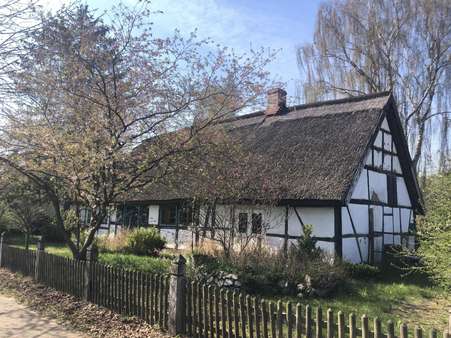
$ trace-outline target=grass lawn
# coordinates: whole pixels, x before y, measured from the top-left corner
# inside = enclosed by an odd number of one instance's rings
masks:
[[[115,267],[154,273],[163,273],[167,272],[171,264],[171,260],[167,258],[152,257],[146,256],[139,256],[130,254],[108,253],[99,253],[99,262]],[[72,254],[69,248],[65,244],[59,243],[46,243],[45,250],[48,253],[60,256],[72,258]],[[7,243],[11,245],[23,248],[25,248],[24,239],[20,237],[7,238]],[[31,241],[30,249],[36,250],[35,237]]]
[[[363,280],[349,279],[348,283],[332,297],[299,299],[295,297],[286,297],[265,295],[264,298],[275,301],[279,300],[297,302],[305,305],[309,304],[315,308],[321,306],[325,317],[325,312],[329,307],[336,312],[340,310],[344,312],[346,317],[353,312],[359,317],[364,314],[368,315],[371,320],[376,317],[383,321],[384,329],[387,321],[392,320],[397,324],[404,322],[409,325],[409,332],[413,329],[414,325],[419,325],[426,329],[433,327],[442,330],[446,326],[448,318],[448,312],[451,308],[451,296],[437,287],[433,287],[424,282],[410,278],[403,279],[388,273],[383,280]],[[98,261],[112,266],[157,273],[167,272],[171,261],[166,257],[147,257],[124,254],[101,253]],[[63,244],[55,244],[47,243],[46,252],[57,255],[71,257],[69,249]],[[23,247],[23,239],[8,239],[8,243]],[[35,249],[35,243],[30,248]]]
[[[439,288],[415,284],[400,280],[396,281],[358,280],[350,279],[345,287],[332,297],[324,298],[313,298],[301,299],[294,297],[268,297],[274,300],[286,300],[316,307],[320,306],[323,310],[323,317],[329,307],[336,313],[340,310],[344,312],[346,317],[351,313],[355,313],[358,319],[363,314],[367,314],[371,320],[377,317],[383,321],[384,330],[388,320],[394,321],[395,325],[404,322],[409,325],[410,332],[416,324],[426,329],[433,327],[442,330],[447,324],[448,312],[451,308],[451,297]]]

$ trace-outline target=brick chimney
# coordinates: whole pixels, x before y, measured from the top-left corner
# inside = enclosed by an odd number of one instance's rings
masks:
[[[270,116],[278,115],[284,113],[286,110],[286,98],[287,94],[286,91],[280,88],[276,88],[269,90],[267,93],[267,107],[265,113],[265,115]]]

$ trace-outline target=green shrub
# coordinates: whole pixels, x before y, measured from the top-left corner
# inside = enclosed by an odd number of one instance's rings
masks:
[[[230,263],[235,269],[244,290],[250,293],[265,293],[278,290],[282,293],[286,293],[295,284],[287,268],[287,263],[282,254],[263,249],[250,251],[235,257],[231,257]]]
[[[152,227],[147,228],[139,228],[131,230],[126,238],[126,243],[127,243],[125,248],[126,252],[137,255],[157,255],[165,246],[166,242],[164,238],[160,235],[156,228]]]
[[[138,228],[130,230],[125,229],[120,231],[119,233],[113,236],[101,236],[97,238],[97,243],[100,252],[109,253],[123,253],[139,255],[157,255],[164,247],[166,243],[165,239],[160,235],[157,229],[153,227],[147,228]]]
[[[167,273],[169,270],[171,264],[171,260],[152,257],[137,256],[128,254],[118,254],[104,253],[100,255],[99,260],[101,263],[109,265],[113,267],[131,270],[134,270],[151,273]]]
[[[316,247],[316,242],[312,237],[312,227],[306,224],[304,234],[299,240],[297,244],[292,246],[287,255],[280,251],[275,251],[264,247],[250,246],[247,250],[227,256],[220,252],[213,256],[202,251],[194,253],[188,269],[197,281],[208,280],[220,271],[233,274],[237,276],[243,290],[249,293],[294,295],[300,293],[299,284],[305,285],[306,294],[330,294],[346,281],[347,272],[342,263],[329,257]]]
[[[349,275],[353,278],[358,279],[362,279],[364,280],[378,278],[376,277],[380,276],[381,271],[379,267],[361,263],[361,264],[344,263],[344,266]]]
[[[46,242],[59,243],[64,243],[65,241],[64,234],[56,225],[49,223],[46,224],[42,225],[39,228],[39,234],[44,238],[42,239]]]

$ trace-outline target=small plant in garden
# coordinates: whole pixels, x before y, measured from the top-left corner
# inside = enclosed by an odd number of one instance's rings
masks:
[[[161,250],[163,250],[166,244],[166,240],[161,236],[156,228],[152,227],[146,228],[137,228],[130,230],[124,229],[114,236],[105,236],[99,237],[98,242],[99,249],[101,252],[112,253],[124,253],[138,255],[149,255],[154,256],[159,254]]]
[[[159,233],[157,229],[153,227],[147,228],[137,228],[130,231],[127,237],[126,242],[126,248],[125,250],[129,253],[137,255],[156,255],[165,247],[166,241]]]
[[[124,229],[115,234],[99,236],[98,239],[97,244],[100,252],[113,253],[125,253],[127,245],[127,238],[129,235],[130,230]]]
[[[346,270],[352,278],[365,280],[369,279],[373,279],[379,276],[380,276],[381,271],[379,267],[363,263],[359,264],[347,263],[343,263]]]

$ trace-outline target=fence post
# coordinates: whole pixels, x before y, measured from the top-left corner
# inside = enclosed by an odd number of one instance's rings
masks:
[[[2,262],[3,250],[4,238],[5,232],[2,232],[0,236],[0,269],[2,266]]]
[[[84,267],[84,275],[83,296],[83,300],[88,301],[91,299],[91,292],[92,282],[91,284],[92,272],[91,274],[93,264],[97,259],[98,254],[98,250],[95,244],[93,244],[88,247],[86,255],[86,261]]]
[[[45,250],[44,242],[42,238],[43,237],[39,237],[37,243],[37,247],[35,264],[34,279],[38,282],[40,281],[41,277],[41,271],[42,257]]]
[[[169,292],[168,326],[169,331],[172,335],[185,334],[185,324],[186,320],[185,315],[185,285],[186,281],[185,268],[186,260],[181,254],[177,260],[173,262],[171,269]]]

